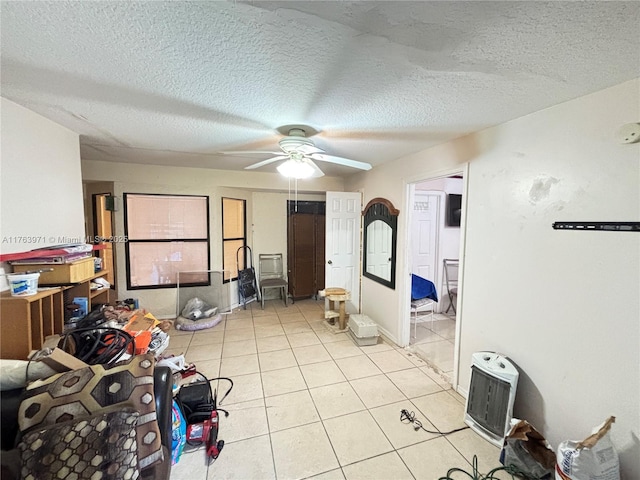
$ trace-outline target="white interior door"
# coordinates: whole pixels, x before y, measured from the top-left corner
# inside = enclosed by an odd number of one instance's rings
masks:
[[[438,279],[437,256],[437,245],[440,209],[440,195],[427,193],[416,191],[414,196],[413,207],[412,237],[413,241],[412,250],[412,273],[432,281],[435,285],[439,285]]]
[[[357,192],[327,192],[326,199],[326,254],[325,287],[342,287],[351,292],[351,301],[346,304],[348,313],[356,313],[360,311],[360,252],[361,208],[361,194]]]

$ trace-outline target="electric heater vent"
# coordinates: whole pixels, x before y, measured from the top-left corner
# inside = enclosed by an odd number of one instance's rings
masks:
[[[470,427],[496,445],[501,446],[511,419],[518,377],[518,372],[514,365],[505,357],[491,352],[479,352],[472,355],[471,378],[466,407],[465,421]]]

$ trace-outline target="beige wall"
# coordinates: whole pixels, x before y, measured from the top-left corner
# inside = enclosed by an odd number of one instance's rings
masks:
[[[256,265],[258,264],[259,254],[283,253],[285,273],[287,269],[287,200],[294,200],[294,196],[287,193],[269,192],[254,192],[252,196],[253,209],[252,224],[253,253]],[[298,195],[298,200],[325,201],[326,195],[323,191],[323,193]],[[272,289],[271,293],[278,293]]]
[[[459,317],[460,338],[457,388],[464,393],[468,387],[471,353],[483,350],[498,351],[512,358],[521,372],[514,415],[532,422],[555,447],[565,439],[581,439],[611,414],[617,417],[611,435],[621,458],[623,479],[640,479],[640,236],[636,233],[555,231],[550,227],[554,221],[640,221],[640,143],[625,146],[614,139],[614,132],[625,123],[640,122],[640,83],[638,79],[544,110],[379,167],[349,179],[344,189],[364,188],[366,201],[377,196],[387,197],[401,209],[398,245],[406,244],[405,182],[456,170],[468,162],[466,201],[466,236],[462,254],[463,270]],[[407,325],[406,288],[391,290],[363,278],[363,310],[398,338]],[[398,279],[408,276],[405,263],[399,262]]]
[[[14,253],[74,241],[84,241],[83,200],[80,163],[79,135],[11,101],[1,98],[0,229],[0,253]],[[6,277],[0,275],[0,289],[7,290]],[[0,263],[0,273],[10,272],[10,266]]]
[[[150,193],[204,195],[210,196],[210,248],[212,269],[222,269],[221,220],[221,197],[229,197],[247,200],[248,243],[252,247],[255,263],[259,253],[282,253],[286,258],[286,208],[288,181],[278,174],[255,172],[241,172],[104,162],[82,161],[82,172],[84,181],[105,181],[114,182],[114,194],[121,200],[124,193]],[[176,289],[126,290],[126,260],[124,244],[116,244],[118,299],[138,298],[141,306],[150,310],[155,316],[166,318],[176,316]],[[323,200],[325,190],[343,191],[343,180],[335,177],[322,177],[308,181],[299,181],[299,188],[305,190],[297,195],[300,200]],[[124,236],[124,222],[123,207],[115,215],[116,236]],[[232,288],[233,295],[237,294],[236,289]]]

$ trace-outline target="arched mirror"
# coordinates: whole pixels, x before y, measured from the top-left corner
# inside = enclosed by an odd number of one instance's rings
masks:
[[[389,200],[382,198],[375,198],[367,204],[363,213],[364,221],[363,276],[395,290],[396,252],[397,226],[398,211]]]

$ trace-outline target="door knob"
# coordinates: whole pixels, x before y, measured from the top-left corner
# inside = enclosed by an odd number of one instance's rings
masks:
[[[330,259],[328,262],[329,265],[332,265],[332,261]]]

